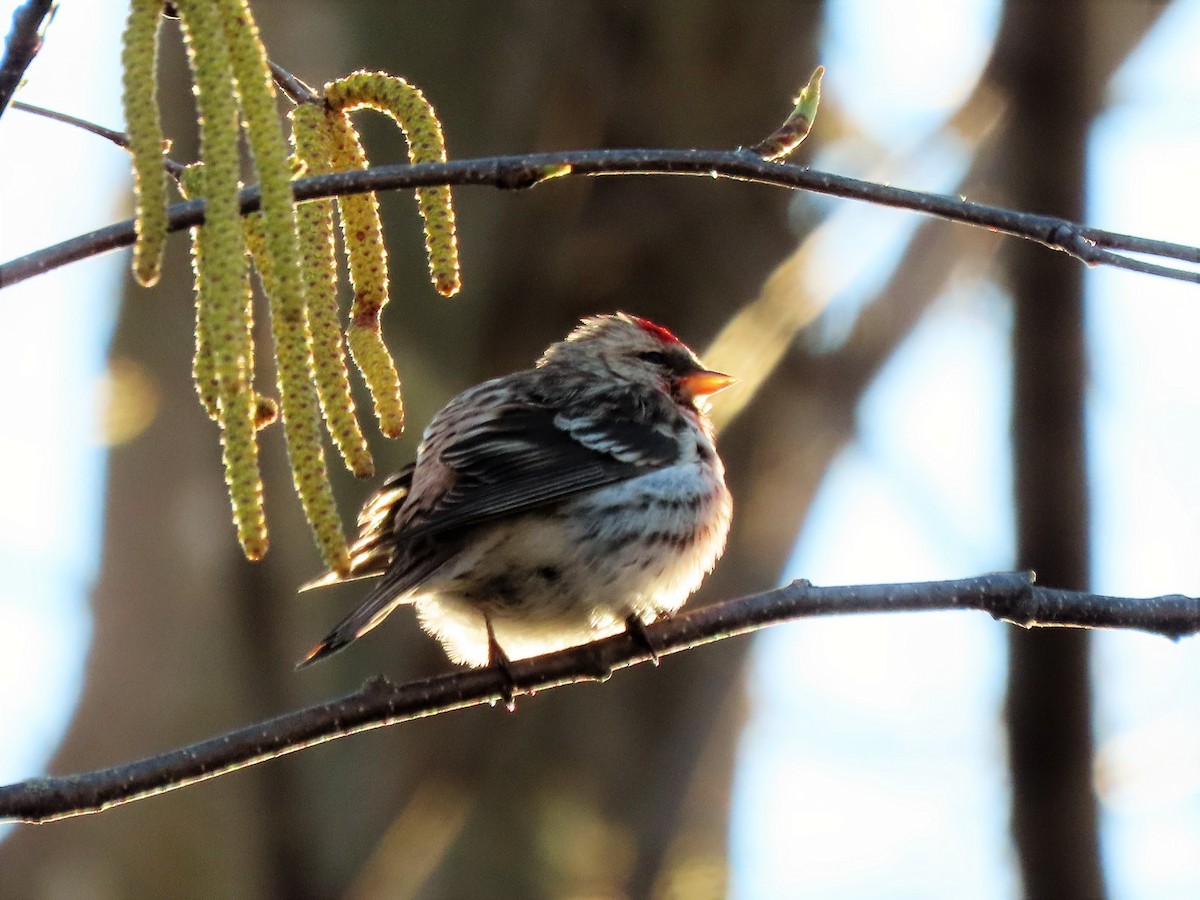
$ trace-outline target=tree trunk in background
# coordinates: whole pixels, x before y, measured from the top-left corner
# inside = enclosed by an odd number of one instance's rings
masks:
[[[1086,590],[1089,578],[1087,466],[1084,439],[1085,353],[1082,286],[1084,270],[1075,260],[1026,242],[1011,242],[1005,249],[1008,282],[1014,301],[1014,377],[1012,425],[1018,536],[1017,565],[1036,570],[1042,584]],[[1052,629],[1010,632],[1007,719],[1012,786],[1012,828],[1026,897],[1100,898],[1105,894],[1099,852],[1097,801],[1093,790],[1089,635],[1085,632]],[[1002,178],[1007,201],[1018,208],[1082,220],[1087,131],[1101,99],[1097,84],[1089,78],[1085,3],[1075,0],[1047,4],[1008,2],[997,47],[994,75],[1009,95],[1015,116],[1006,147]]]
[[[393,812],[421,797],[432,773],[450,796],[464,796],[460,831],[424,886],[435,897],[648,894],[655,890],[722,893],[730,779],[741,708],[741,666],[748,643],[734,642],[621,675],[601,688],[558,691],[522,703],[515,718],[487,710],[433,721],[385,739],[404,746],[393,782]],[[438,104],[455,155],[591,146],[736,146],[771,128],[813,62],[819,5],[559,3],[550,16],[541,2],[498,5],[476,2],[426,12],[405,10],[357,20],[368,41],[365,58],[417,81]],[[669,324],[694,346],[701,346],[754,290],[794,241],[784,225],[785,196],[738,186],[678,180],[596,179],[514,196],[460,191],[466,286],[461,299],[446,304],[413,296],[398,317],[416,352],[448,363],[441,374],[451,391],[486,376],[521,366],[583,314],[624,308]],[[729,597],[773,582],[788,552],[803,509],[796,506],[768,544],[750,545],[745,527],[757,513],[742,502],[763,473],[753,461],[770,426],[759,411],[721,442],[739,507],[730,552],[702,596]],[[443,665],[435,647],[407,623],[374,645],[375,662],[346,659],[354,681],[380,665],[395,671],[395,639],[423,657],[422,670]],[[414,286],[424,279],[409,198],[395,198],[389,209],[391,234],[414,234],[401,244]],[[388,896],[386,870],[415,845],[396,839],[367,864],[360,896]],[[780,480],[779,491],[802,493],[809,481],[799,473]],[[382,127],[367,135],[378,146],[396,140]],[[438,27],[453,37],[444,42],[420,43]]]

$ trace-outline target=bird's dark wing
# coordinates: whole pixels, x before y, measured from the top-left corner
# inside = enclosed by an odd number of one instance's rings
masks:
[[[583,492],[625,480],[675,463],[679,448],[661,416],[646,416],[644,407],[625,398],[607,400],[601,410],[594,404],[561,410],[528,402],[504,407],[463,435],[435,449],[437,463],[446,469],[448,487],[427,507],[416,509],[395,537],[402,542],[532,510]]]
[[[361,532],[352,556],[361,561],[350,577],[384,576],[363,602],[312,649],[300,666],[308,665],[337,651],[380,623],[404,597],[459,551],[472,526],[529,511],[583,492],[638,476],[676,463],[680,450],[671,428],[679,414],[668,398],[630,393],[559,408],[540,402],[535,393],[514,391],[520,400],[484,405],[468,391],[442,411],[426,432],[426,441],[415,468],[394,477],[369,501],[359,519]],[[327,576],[312,584],[331,583]]]

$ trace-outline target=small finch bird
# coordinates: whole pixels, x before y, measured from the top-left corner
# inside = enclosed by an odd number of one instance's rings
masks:
[[[731,500],[706,414],[708,396],[732,384],[732,377],[705,369],[694,353],[669,331],[646,320],[621,313],[585,319],[564,341],[551,345],[533,368],[488,381],[457,396],[435,416],[425,432],[414,464],[389,478],[364,506],[347,579],[328,572],[304,588],[367,577],[383,576],[364,602],[309,653],[302,666],[329,655],[371,630],[400,604],[413,604],[423,628],[440,641],[452,661],[474,666],[499,665],[594,640],[627,629],[652,651],[642,626],[679,609],[723,553],[731,516]]]

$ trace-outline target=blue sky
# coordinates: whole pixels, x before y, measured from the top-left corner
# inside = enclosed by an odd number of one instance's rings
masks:
[[[111,332],[124,258],[114,255],[70,266],[0,292],[0,331],[9,336],[0,359],[0,376],[6,385],[6,427],[0,431],[0,467],[8,474],[0,519],[0,633],[17,636],[0,656],[0,720],[21,725],[7,728],[0,749],[0,780],[7,782],[38,773],[60,738],[79,691],[90,628],[87,595],[98,565],[104,455],[97,431],[95,394]],[[125,153],[76,129],[9,110],[0,121],[0,253],[5,260],[128,215],[119,187],[129,174]],[[123,3],[62,3],[44,49],[34,62],[18,98],[120,128],[119,75],[114,67],[121,26]],[[15,2],[0,0],[0,25],[6,34]]]

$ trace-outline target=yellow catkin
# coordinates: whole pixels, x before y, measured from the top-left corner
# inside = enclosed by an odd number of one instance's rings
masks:
[[[333,225],[333,201],[322,199],[297,205],[297,219],[318,393],[329,432],[350,470],[361,479],[374,475],[374,465],[357,419],[348,376],[337,301],[337,277]],[[319,104],[301,104],[292,111],[293,140],[298,161],[308,176],[332,172],[332,146],[325,105]]]
[[[196,227],[191,229],[191,246],[194,280],[196,318],[195,333],[195,350],[193,358],[193,381],[199,399],[208,416],[215,422],[220,422],[220,387],[213,356],[209,331],[208,311],[202,278],[203,229]],[[186,167],[179,176],[179,189],[185,199],[195,199],[203,197],[203,164],[195,163]]]
[[[290,155],[276,108],[276,95],[257,27],[245,0],[207,0],[222,17],[248,139],[260,183],[266,261],[258,267],[269,299],[276,352],[281,408],[294,482],[325,562],[335,571],[345,574],[349,569],[349,554],[329,479],[321,441],[319,401],[313,383],[312,347],[299,262],[299,247],[294,206],[292,201]]]
[[[196,281],[196,341],[193,362],[193,377],[198,396],[203,407],[213,421],[220,422],[220,389],[213,356],[199,277],[200,272],[198,243],[203,240],[202,229],[192,228],[192,252]],[[244,326],[247,332],[247,351],[246,370],[251,381],[254,377],[253,295],[248,264],[243,266],[242,277],[244,304]],[[185,168],[179,178],[180,190],[185,199],[203,198],[203,164],[195,163]],[[278,416],[278,408],[274,399],[256,392],[254,396],[254,421],[259,430],[274,422]],[[261,224],[258,214],[253,214],[242,218],[243,236],[248,252],[262,249]]]
[[[201,154],[204,162],[202,187],[206,203],[205,222],[196,243],[201,330],[208,343],[217,378],[221,434],[226,476],[239,540],[248,559],[259,559],[265,554],[268,544],[256,439],[255,400],[251,385],[249,333],[245,320],[245,255],[238,197],[239,149],[238,110],[232,90],[231,61],[218,13],[209,0],[178,0],[197,96],[197,106],[200,117]]]
[[[403,79],[386,73],[359,71],[326,85],[326,100],[332,109],[347,112],[366,107],[385,113],[395,120],[406,136],[411,163],[444,162],[447,157],[441,125],[433,109],[420,90]],[[461,286],[454,216],[449,186],[419,187],[416,192],[420,212],[425,224],[425,237],[431,275],[436,289],[445,296],[453,296]]]
[[[132,270],[138,282],[148,287],[158,282],[167,236],[167,177],[163,165],[164,139],[156,95],[156,76],[159,27],[163,0],[132,0],[123,39],[122,61],[123,71],[123,104],[130,152],[132,156],[135,192],[135,225],[137,237],[134,247]]]
[[[338,202],[343,240],[354,297],[348,341],[353,358],[363,375],[372,396],[381,431],[389,437],[401,436],[404,426],[404,413],[400,383],[396,368],[382,337],[380,315],[389,298],[388,260],[383,238],[378,202],[374,192],[339,197]],[[345,113],[331,110],[327,116],[333,148],[333,166],[336,171],[364,170],[368,166],[365,154],[356,131]]]
[[[242,217],[243,237],[247,252],[246,265],[244,269],[245,323],[250,352],[248,359],[248,370],[253,381],[254,373],[254,331],[253,290],[250,277],[250,265],[252,261],[257,265],[265,264],[266,256],[263,250],[263,235],[261,214],[256,213]],[[254,396],[254,418],[256,426],[259,430],[273,423],[278,419],[279,411],[278,404],[275,399],[255,391]]]
[[[248,254],[259,271],[261,280],[265,283],[269,276],[263,274],[270,262],[266,249],[261,212],[255,212],[242,217],[244,239]]]
[[[352,322],[346,333],[348,346],[358,366],[369,384],[375,385],[376,396],[395,397],[395,402],[381,405],[377,401],[376,406],[381,431],[390,437],[398,437],[403,431],[403,407],[400,401],[399,377],[393,361],[383,340],[378,323],[365,324]],[[394,390],[380,389],[379,385],[394,385]]]

